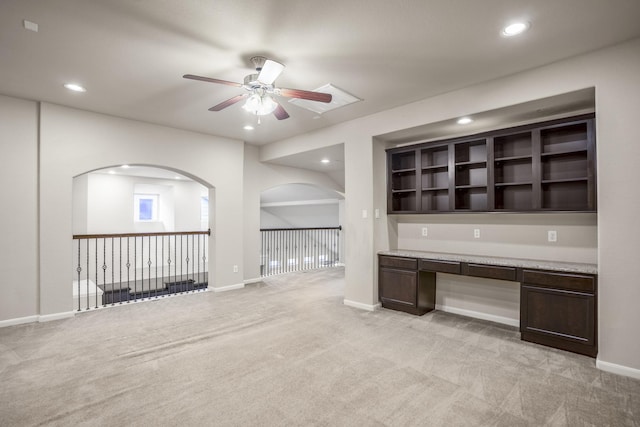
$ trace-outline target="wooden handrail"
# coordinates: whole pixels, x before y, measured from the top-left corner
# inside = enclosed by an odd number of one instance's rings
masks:
[[[184,235],[208,235],[212,234],[210,229],[206,231],[197,231],[175,232],[167,232],[145,233],[127,233],[105,234],[98,234],[76,235],[72,236],[73,240],[80,239],[112,238],[131,237],[163,236]]]
[[[336,227],[322,227],[300,228],[270,228],[260,229],[261,233],[263,231],[289,231],[310,230],[342,230],[342,226],[338,226]]]

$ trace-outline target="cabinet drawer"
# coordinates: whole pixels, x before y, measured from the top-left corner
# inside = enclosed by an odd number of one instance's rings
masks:
[[[551,288],[593,293],[595,292],[595,278],[591,276],[568,273],[535,271],[536,270],[523,270],[523,283],[531,284]]]
[[[512,267],[506,267],[490,265],[485,265],[469,263],[467,266],[467,275],[471,276],[503,280],[516,281],[516,268]]]
[[[380,267],[389,267],[406,269],[417,270],[417,259],[411,258],[407,258],[387,256],[379,256],[379,263]]]
[[[461,270],[459,262],[449,261],[434,260],[424,259],[419,260],[419,269],[423,271],[431,271],[447,273],[456,274],[460,274]]]

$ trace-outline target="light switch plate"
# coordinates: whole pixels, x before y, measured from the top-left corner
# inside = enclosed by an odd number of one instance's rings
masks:
[[[557,231],[553,230],[549,230],[548,233],[548,242],[557,242]]]

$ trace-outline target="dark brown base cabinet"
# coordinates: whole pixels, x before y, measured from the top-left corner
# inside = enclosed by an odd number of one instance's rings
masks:
[[[528,341],[595,357],[597,353],[597,319],[596,290],[597,282],[596,277],[588,275],[566,274],[524,270],[521,288],[521,319],[520,328],[522,339]]]
[[[383,307],[416,315],[422,315],[435,309],[436,281],[436,272],[517,281],[521,283],[520,332],[522,340],[544,345],[593,357],[597,356],[597,276],[593,275],[471,263],[454,261],[411,258],[379,255],[379,297]]]
[[[417,259],[393,257],[379,257],[379,297],[383,307],[406,312],[411,314],[422,315],[435,308],[435,273],[430,274],[418,272]]]

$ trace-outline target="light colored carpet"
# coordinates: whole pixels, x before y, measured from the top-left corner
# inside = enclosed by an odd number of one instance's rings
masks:
[[[89,312],[64,321],[0,328],[0,425],[5,426],[55,425],[98,425],[327,426],[560,426],[565,425],[640,426],[640,381],[597,371],[593,359],[520,341],[517,329],[439,312],[418,317],[388,310],[367,312],[343,306],[344,272],[341,268],[271,277],[241,290],[218,294],[207,292]]]

